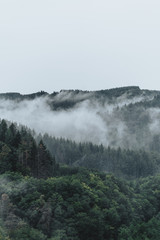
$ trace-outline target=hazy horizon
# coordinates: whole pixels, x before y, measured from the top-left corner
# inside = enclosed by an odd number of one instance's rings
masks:
[[[123,88],[134,87],[139,87],[141,91],[142,90],[156,91],[160,91],[160,90],[156,89],[151,89],[141,88],[140,86],[130,85],[131,86],[125,85],[127,86],[111,87],[112,88],[98,89],[93,90],[87,89],[80,89],[76,88],[74,89],[72,88],[68,89],[64,89],[54,90],[53,88],[53,91],[48,91],[48,92],[43,89],[38,89],[34,91],[29,92],[25,92],[21,91],[23,92],[14,91],[10,91],[2,92],[1,90],[0,94],[12,94],[12,93],[14,94],[15,93],[23,95],[28,95],[40,92],[46,92],[47,94],[51,94],[55,92],[58,93],[62,92],[63,91],[76,91],[76,90],[84,92],[86,91],[87,92],[92,92],[108,90]]]
[[[160,133],[159,122],[160,112],[160,108],[151,106],[155,99],[154,96],[158,96],[153,92],[152,94],[147,91],[145,95],[142,90],[141,93],[134,96],[128,91],[124,92],[119,95],[116,94],[109,98],[102,94],[99,98],[91,92],[80,92],[75,94],[72,92],[61,92],[57,94],[52,98],[48,96],[44,96],[33,99],[25,99],[18,101],[15,99],[0,98],[0,105],[1,119],[5,119],[12,122],[26,126],[33,130],[37,134],[46,134],[59,138],[69,139],[76,142],[91,142],[95,144],[102,144],[105,146],[128,148],[147,148],[149,142],[153,142],[155,135]],[[72,101],[76,104],[74,104],[68,108],[65,108],[64,101],[68,102]],[[126,106],[137,106],[135,111],[130,111],[131,109]],[[148,108],[140,107],[143,102],[151,107]],[[126,120],[126,114],[128,111],[128,120]],[[132,120],[136,118],[135,124],[134,125]],[[59,106],[56,110],[55,106]],[[136,125],[136,133],[135,131],[135,127]]]

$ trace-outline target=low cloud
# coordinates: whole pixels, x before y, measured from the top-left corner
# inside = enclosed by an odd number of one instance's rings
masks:
[[[149,101],[153,98],[147,98],[144,96],[130,98],[125,94],[118,98],[112,99],[112,103],[106,100],[102,105],[99,99],[98,101],[94,98],[90,98],[93,93],[86,93],[84,94],[78,93],[78,95],[69,92],[63,91],[51,99],[47,96],[37,98],[33,100],[25,100],[21,101],[0,99],[0,115],[1,119],[4,119],[24,125],[35,130],[36,133],[47,133],[52,136],[70,139],[77,142],[85,142],[90,141],[96,144],[104,144],[105,146],[109,146],[129,148],[135,148],[145,146],[146,139],[143,139],[141,146],[139,143],[142,134],[138,136],[130,130],[128,123],[125,120],[123,114],[121,115],[120,109],[132,103],[135,103],[143,101]],[[159,124],[160,110],[145,110],[151,120],[146,130],[145,137],[149,135],[153,130],[153,134],[160,131],[158,128]],[[61,102],[67,100],[78,101],[78,103],[68,110],[60,109],[57,111],[50,108],[49,102]]]

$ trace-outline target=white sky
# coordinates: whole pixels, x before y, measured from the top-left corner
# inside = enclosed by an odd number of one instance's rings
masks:
[[[94,90],[133,85],[137,85],[146,89],[160,89],[160,0],[0,0],[0,92],[7,92],[14,91],[24,93],[29,93],[41,90],[49,92],[58,91],[61,89],[73,89]]]

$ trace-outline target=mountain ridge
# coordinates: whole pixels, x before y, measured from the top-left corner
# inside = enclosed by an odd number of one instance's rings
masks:
[[[62,89],[59,91],[53,91],[50,95],[49,93],[42,90],[37,92],[35,92],[28,94],[22,94],[18,92],[12,92],[0,93],[0,97],[19,98],[30,98],[44,96],[44,95],[51,96],[51,97],[63,92],[68,93],[76,93],[74,94],[83,93],[93,93],[97,94],[102,93],[104,94],[109,93],[113,93],[117,91],[122,91],[120,92],[125,93],[127,91],[144,92],[142,91],[156,93],[160,94],[160,91],[156,90],[139,89],[141,88],[138,86],[126,86],[124,87],[113,88],[107,89],[96,90],[92,91],[88,90],[75,89],[71,89],[65,90],[67,89]]]

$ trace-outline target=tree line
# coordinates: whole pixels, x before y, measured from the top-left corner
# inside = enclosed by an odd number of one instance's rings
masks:
[[[0,174],[4,173],[7,171],[19,172],[23,174],[27,174],[37,178],[41,178],[41,177],[45,178],[53,175],[58,167],[55,162],[55,159],[51,155],[41,139],[37,145],[31,134],[23,127],[19,130],[17,129],[15,124],[11,123],[10,124],[3,120],[0,123]]]

